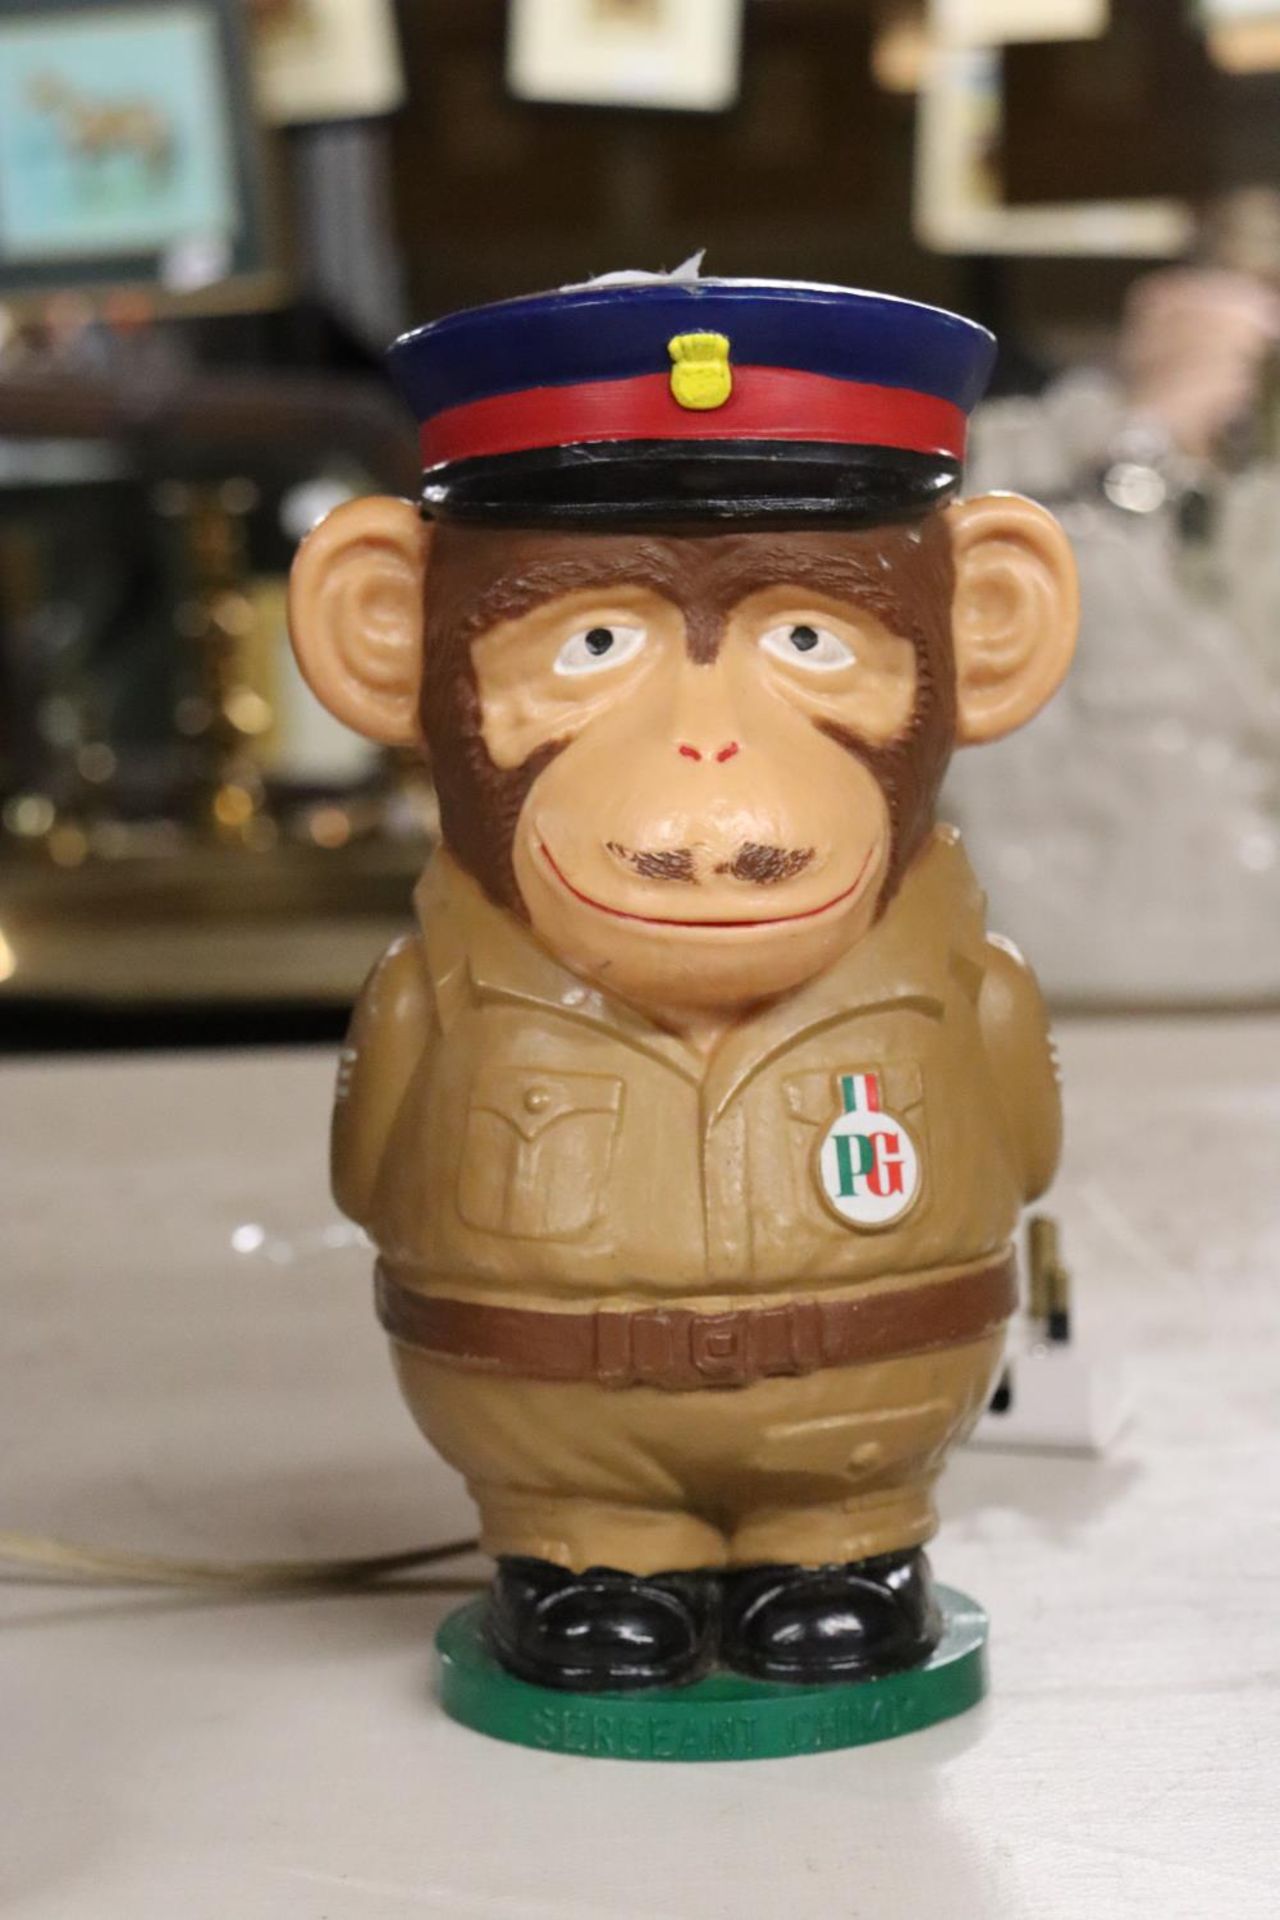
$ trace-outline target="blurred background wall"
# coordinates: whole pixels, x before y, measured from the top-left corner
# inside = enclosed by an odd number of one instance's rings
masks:
[[[1027,944],[1058,1002],[1117,1008],[1274,1002],[1280,989],[1280,0],[628,0],[0,0],[0,1045],[8,1050],[336,1035],[363,972],[399,924],[434,825],[429,773],[341,735],[299,685],[283,633],[284,582],[293,545],[327,507],[356,491],[416,489],[414,435],[382,376],[381,349],[400,328],[456,307],[628,267],[669,268],[705,248],[705,271],[859,283],[969,311],[1002,337],[993,396],[975,424],[971,485],[1019,486],[1063,514],[1080,551],[1086,603],[1080,663],[1067,694],[1022,737],[957,768],[946,798],[970,835],[1000,923]]]

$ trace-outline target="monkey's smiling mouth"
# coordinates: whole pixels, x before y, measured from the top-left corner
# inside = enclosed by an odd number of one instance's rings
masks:
[[[544,841],[538,840],[539,849],[551,871],[563,888],[578,901],[609,916],[638,923],[692,930],[751,929],[804,921],[820,916],[849,901],[859,890],[879,847],[877,843],[869,849],[853,882],[831,898],[815,907],[788,914],[742,918],[703,919],[650,915],[614,907],[583,891],[567,878]]]

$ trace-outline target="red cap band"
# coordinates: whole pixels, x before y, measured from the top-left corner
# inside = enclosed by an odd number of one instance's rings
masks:
[[[455,461],[586,442],[645,440],[747,440],[874,445],[962,460],[967,420],[962,408],[936,396],[902,388],[854,382],[793,369],[735,365],[729,398],[716,409],[689,409],[674,399],[669,374],[657,373],[578,385],[541,387],[489,397],[440,411],[421,425],[422,458],[428,468]]]

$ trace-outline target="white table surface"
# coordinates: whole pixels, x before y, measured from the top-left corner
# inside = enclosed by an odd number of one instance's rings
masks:
[[[1056,1192],[1085,1329],[1125,1350],[1139,1401],[1134,1424],[1105,1461],[964,1453],[949,1469],[935,1566],[992,1612],[992,1697],[969,1717],[892,1744],[786,1761],[687,1767],[558,1758],[494,1743],[445,1721],[430,1695],[430,1635],[447,1601],[420,1593],[272,1600],[0,1586],[0,1909],[14,1920],[472,1920],[629,1920],[929,1916],[929,1920],[1272,1920],[1280,1910],[1280,1526],[1275,1421],[1280,1369],[1280,1020],[1068,1024],[1061,1032],[1070,1113],[1068,1161]],[[0,1525],[173,1555],[304,1556],[376,1551],[470,1531],[466,1494],[416,1437],[392,1385],[359,1247],[326,1244],[325,1148],[331,1060],[318,1052],[5,1064],[0,1070],[0,1219],[3,1223]],[[233,1230],[252,1222],[267,1234],[256,1254],[232,1251]]]

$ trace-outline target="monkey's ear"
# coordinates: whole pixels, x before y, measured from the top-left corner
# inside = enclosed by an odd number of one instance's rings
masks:
[[[1074,653],[1079,611],[1076,566],[1069,542],[1053,516],[1034,502],[1012,494],[993,494],[947,507],[955,570],[953,629],[957,690],[957,745],[971,745],[996,740],[1030,720],[1058,689]]]
[[[291,567],[288,606],[290,637],[300,668],[312,691],[336,718],[367,738],[389,745],[408,745],[420,740],[419,695],[422,670],[424,592],[431,530],[409,501],[384,496],[353,500],[336,508],[303,540]]]

